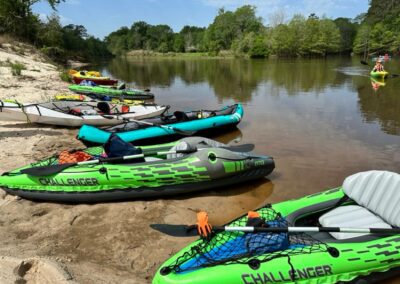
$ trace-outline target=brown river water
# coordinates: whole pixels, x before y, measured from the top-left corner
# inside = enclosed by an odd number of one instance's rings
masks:
[[[400,77],[387,79],[384,83],[371,80],[369,76],[370,67],[361,65],[358,57],[336,57],[325,59],[243,60],[235,59],[165,59],[117,58],[100,67],[104,73],[124,81],[131,86],[149,88],[156,96],[156,103],[170,105],[173,110],[217,109],[226,105],[241,103],[244,107],[244,117],[237,129],[213,138],[226,143],[255,143],[255,152],[275,157],[276,170],[264,180],[238,185],[233,187],[172,198],[180,206],[192,203],[194,198],[202,209],[208,210],[212,224],[222,224],[261,205],[299,197],[341,185],[346,177],[357,172],[375,169],[400,172]],[[400,73],[400,59],[395,59],[385,64],[386,69],[393,74]],[[184,242],[176,240],[178,248],[186,245],[190,240]],[[213,196],[213,204],[207,204],[207,196]],[[397,283],[400,278],[396,278],[387,283]]]
[[[223,106],[238,103],[244,104],[244,117],[237,130],[214,137],[223,142],[255,143],[255,152],[273,156],[276,163],[276,170],[266,180],[260,183],[240,185],[227,191],[229,195],[237,195],[239,201],[250,200],[249,208],[269,202],[275,202],[301,196],[341,185],[345,177],[354,173],[374,169],[400,171],[400,77],[387,79],[384,86],[379,86],[369,78],[370,67],[360,64],[359,58],[343,57],[324,59],[247,60],[233,59],[160,59],[116,58],[102,67],[103,72],[134,86],[151,88],[158,104],[169,104],[173,110],[217,109]],[[400,73],[400,61],[393,60],[385,64],[387,70],[393,73]]]

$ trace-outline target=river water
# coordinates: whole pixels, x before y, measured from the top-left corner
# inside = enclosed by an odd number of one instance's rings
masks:
[[[134,86],[150,88],[155,95],[157,104],[168,104],[175,110],[218,109],[223,106],[242,102],[245,112],[244,117],[237,130],[214,137],[223,142],[255,143],[255,152],[273,156],[276,163],[276,170],[265,181],[236,186],[226,191],[231,195],[237,195],[239,200],[258,200],[250,207],[255,207],[266,202],[274,202],[298,197],[341,185],[345,177],[357,172],[375,169],[394,171],[400,171],[400,78],[389,78],[384,83],[371,81],[369,74],[370,67],[360,64],[359,58],[343,57],[324,59],[280,59],[258,60],[224,59],[186,59],[116,58],[100,67],[103,72]],[[392,73],[400,73],[400,65],[398,60],[393,60],[385,64],[386,69]]]

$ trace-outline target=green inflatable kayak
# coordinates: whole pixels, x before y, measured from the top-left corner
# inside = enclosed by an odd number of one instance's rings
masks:
[[[387,77],[389,73],[386,71],[371,71],[370,74],[371,77],[378,78],[385,78]]]
[[[143,90],[135,89],[119,89],[112,87],[99,86],[77,85],[70,85],[68,89],[76,93],[91,96],[92,98],[96,98],[100,99],[105,100],[104,97],[107,96],[111,98],[118,97],[130,97],[141,100],[152,99],[155,97],[152,93]]]
[[[87,161],[77,164],[71,164],[70,157],[66,163],[61,163],[61,158],[65,162],[65,154],[40,161],[31,165],[5,173],[0,178],[0,187],[10,194],[29,199],[65,202],[96,202],[120,200],[147,197],[156,197],[190,192],[234,184],[267,176],[274,168],[274,162],[271,157],[257,155],[239,146],[229,146],[203,137],[189,137],[171,143],[148,146],[144,146],[140,148],[144,155],[144,160],[133,160],[122,162],[120,158],[116,161],[114,157],[108,158],[102,158],[104,151],[103,147],[95,147],[74,153],[67,153],[68,157],[79,154],[79,157],[90,157]]]
[[[153,283],[205,283],[210,284],[233,283],[250,284],[289,283],[327,283],[346,282],[363,279],[359,283],[366,283],[370,280],[382,279],[400,273],[400,238],[399,229],[392,229],[400,227],[400,174],[382,171],[368,171],[349,176],[341,187],[318,193],[298,199],[265,206],[257,210],[259,217],[243,216],[225,226],[254,226],[258,228],[264,228],[264,232],[241,232],[239,228],[224,227],[207,238],[201,238],[179,252],[164,263],[154,277]],[[169,235],[177,235],[179,225],[163,225],[169,226]],[[190,229],[186,229],[179,233],[189,234]],[[270,232],[275,229],[277,233],[265,233],[269,228]],[[198,231],[194,225],[194,234]]]

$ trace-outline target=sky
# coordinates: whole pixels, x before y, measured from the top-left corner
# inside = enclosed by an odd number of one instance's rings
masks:
[[[344,17],[353,18],[361,13],[366,12],[368,8],[368,0],[241,0],[124,0],[67,0],[56,7],[63,25],[71,24],[84,25],[89,33],[102,39],[107,35],[123,26],[130,26],[137,21],[144,21],[150,24],[167,24],[176,32],[180,31],[183,26],[188,25],[207,27],[217,14],[219,8],[223,7],[227,10],[233,10],[244,5],[252,5],[257,7],[257,15],[263,18],[266,25],[272,14],[282,10],[288,20],[295,14],[301,13],[306,16],[313,13],[319,16],[325,16],[331,18]],[[45,0],[33,5],[33,11],[44,19],[53,12]]]

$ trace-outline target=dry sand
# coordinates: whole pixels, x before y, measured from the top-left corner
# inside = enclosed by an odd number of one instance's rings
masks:
[[[8,195],[0,189],[0,283],[149,283],[157,269],[163,261],[193,240],[185,238],[174,238],[162,235],[150,229],[149,223],[193,223],[195,219],[195,212],[200,209],[209,211],[213,223],[226,222],[239,214],[259,205],[260,195],[267,197],[272,191],[273,183],[266,191],[262,181],[239,190],[210,191],[197,195],[181,196],[176,199],[165,199],[96,204],[92,205],[71,205],[33,202]],[[0,172],[4,172],[66,149],[82,147],[81,143],[74,139],[77,130],[17,123],[1,122],[0,127]],[[27,69],[22,71],[22,77],[11,76],[10,67],[0,67],[0,99],[16,99],[20,102],[39,102],[67,89],[67,85],[61,81],[56,66],[47,63],[35,50],[25,47],[4,45],[0,50],[0,61],[4,63],[7,59],[24,63]]]

